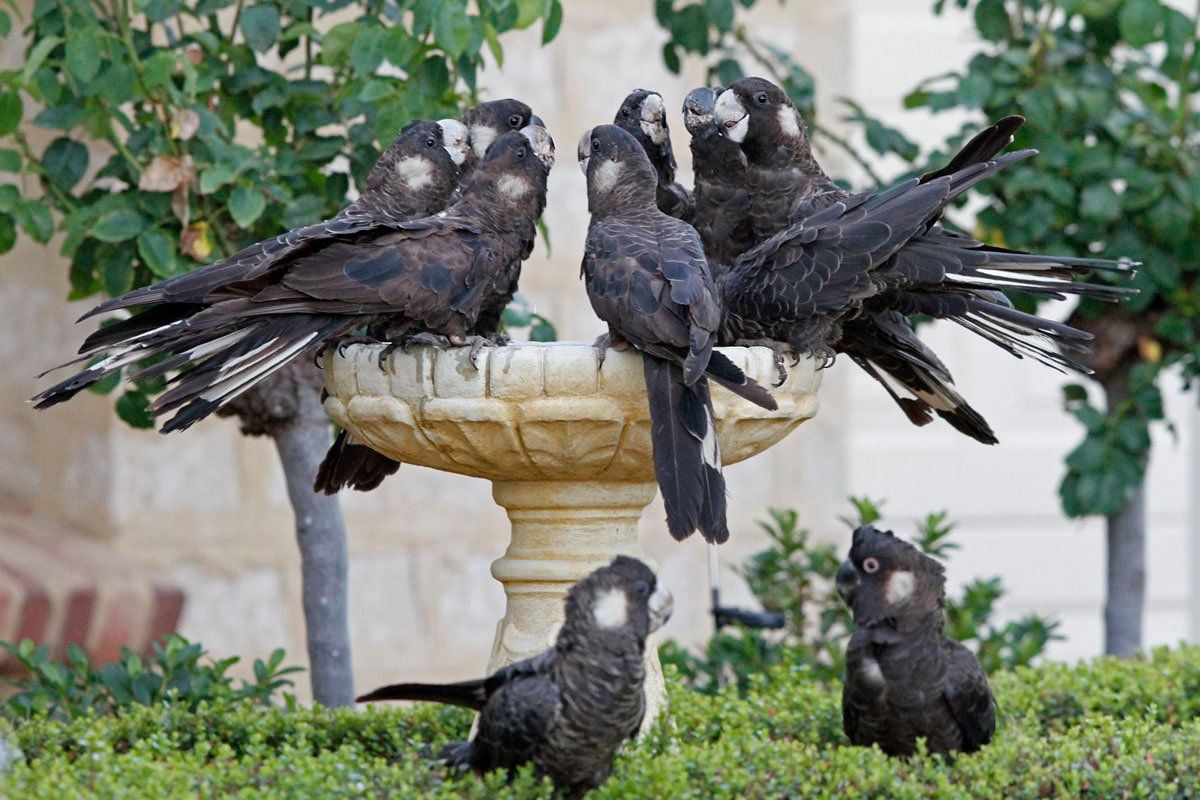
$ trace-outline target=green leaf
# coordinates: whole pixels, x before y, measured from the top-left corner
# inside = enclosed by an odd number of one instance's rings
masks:
[[[42,200],[31,200],[21,203],[14,211],[14,216],[20,226],[24,230],[38,243],[44,244],[49,241],[55,230],[53,218],[47,205]]]
[[[984,39],[997,42],[1005,40],[1011,33],[1010,25],[1005,6],[1004,0],[980,0],[975,10],[975,24],[980,34]]]
[[[372,103],[391,96],[394,92],[393,86],[390,82],[383,80],[370,80],[363,87],[358,96],[359,100],[366,103]]]
[[[133,99],[135,77],[132,69],[124,64],[113,64],[104,71],[99,90],[100,97],[112,105],[120,105]]]
[[[1110,222],[1116,220],[1121,214],[1121,202],[1119,197],[1111,186],[1107,183],[1090,185],[1082,191],[1080,198],[1080,213],[1086,219],[1098,222]]]
[[[6,136],[12,134],[18,129],[23,117],[23,103],[17,91],[5,91],[0,93],[0,136]]]
[[[168,51],[160,51],[146,60],[143,64],[142,73],[142,81],[147,89],[152,89],[167,86],[174,74],[177,63],[175,53]]]
[[[63,42],[62,36],[49,36],[36,43],[26,56],[26,62],[21,74],[21,83],[28,84],[53,49]]]
[[[142,429],[152,428],[154,424],[154,418],[148,410],[149,398],[140,392],[134,391],[128,391],[118,399],[115,405],[115,409],[118,416],[132,427]],[[139,693],[146,695],[138,701],[144,703],[149,701],[149,694],[140,682],[133,688],[140,689]]]
[[[535,323],[531,328],[529,337],[530,341],[539,342],[552,342],[557,340],[557,333],[554,325],[544,318],[537,314]]]
[[[1106,453],[1104,445],[1100,439],[1088,437],[1066,459],[1067,466],[1078,473],[1098,473],[1104,470],[1106,463]]]
[[[242,13],[241,26],[246,43],[254,50],[258,52],[266,52],[274,46],[280,34],[280,17],[278,8],[274,5],[269,3],[254,3],[245,8]]]
[[[0,187],[0,212],[10,212],[20,201],[20,192],[17,186],[10,184],[2,184]]]
[[[21,156],[19,152],[15,150],[7,148],[0,148],[0,171],[4,172],[15,173],[19,172],[22,162]]]
[[[17,240],[17,233],[13,218],[6,214],[0,214],[0,254],[6,253],[12,249]]]
[[[1118,14],[1118,23],[1121,34],[1128,44],[1135,47],[1142,47],[1150,44],[1156,40],[1158,28],[1164,20],[1163,7],[1158,0],[1125,0]]]
[[[433,20],[434,39],[440,48],[453,58],[457,58],[466,48],[470,42],[471,28],[467,15],[465,4],[451,0],[443,0],[437,4]]]
[[[132,288],[134,273],[132,259],[119,250],[108,248],[101,253],[100,275],[105,292],[111,297],[116,297],[124,294]]]
[[[98,240],[111,243],[125,241],[135,237],[145,228],[145,220],[140,214],[129,209],[116,209],[101,216],[91,230],[91,235]]]
[[[87,148],[82,144],[66,137],[59,137],[48,146],[42,156],[42,167],[47,179],[63,190],[68,191],[78,183],[87,170],[89,158]]]
[[[0,10],[0,37],[6,37],[11,31],[11,18],[7,12]]]
[[[1067,384],[1063,389],[1064,400],[1069,403],[1087,402],[1088,396],[1087,391],[1085,387],[1079,384]]]
[[[1151,448],[1151,440],[1148,428],[1138,419],[1129,418],[1121,421],[1117,427],[1117,436],[1123,448],[1133,454],[1144,454]]]
[[[216,164],[205,169],[201,174],[199,184],[201,194],[211,194],[221,187],[235,180],[236,174],[233,168],[225,164]]]
[[[395,66],[404,68],[421,49],[421,42],[401,27],[393,27],[387,33],[384,45],[384,52],[388,61]]]
[[[560,0],[551,0],[548,11],[543,24],[542,44],[544,45],[552,41],[557,35],[561,27],[563,20],[563,7]]]
[[[720,85],[726,87],[743,78],[744,76],[741,66],[736,59],[726,58],[718,62],[713,69],[713,73]]]
[[[350,54],[350,62],[356,76],[370,76],[378,69],[384,58],[387,40],[387,33],[380,27],[367,27],[360,31],[353,44]]]
[[[66,43],[66,62],[69,72],[79,81],[83,83],[89,83],[98,75],[102,61],[100,48],[97,39],[98,29],[93,28],[86,31],[75,31]]]
[[[94,384],[87,388],[95,394],[105,395],[110,393],[119,385],[121,378],[120,372],[118,371],[109,374]]]
[[[522,29],[527,28],[543,15],[546,8],[546,0],[516,0],[517,14],[513,27],[517,29]]]
[[[138,251],[143,261],[153,274],[161,278],[169,277],[176,273],[178,267],[177,254],[178,244],[176,238],[166,231],[160,228],[149,228],[140,233],[137,239]]]
[[[230,197],[229,204],[230,214],[236,223],[243,229],[248,228],[260,217],[266,207],[266,199],[262,192],[255,188],[242,183],[234,189]]]
[[[708,20],[704,8],[699,5],[688,5],[681,9],[675,16],[671,25],[671,32],[676,43],[685,50],[689,52],[706,53],[708,48]]]
[[[662,56],[664,64],[672,74],[679,74],[681,67],[681,60],[676,46],[672,42],[668,42],[663,45],[662,52]]]
[[[705,5],[708,19],[714,27],[723,32],[731,30],[733,25],[734,17],[734,8],[732,0],[706,0]]]

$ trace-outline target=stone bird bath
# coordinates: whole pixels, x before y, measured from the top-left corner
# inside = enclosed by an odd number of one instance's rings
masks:
[[[540,652],[551,643],[563,618],[562,600],[569,586],[621,553],[645,558],[637,536],[639,517],[656,492],[651,448],[649,415],[640,354],[610,350],[599,371],[596,352],[589,344],[565,343],[524,343],[482,350],[473,368],[466,348],[440,350],[422,346],[392,353],[381,369],[378,363],[381,345],[350,345],[342,355],[330,350],[326,378],[326,413],[364,443],[398,461],[491,480],[495,502],[504,507],[512,524],[507,553],[492,564],[492,575],[503,584],[507,599],[505,615],[498,624],[487,672]],[[819,374],[810,360],[790,369],[785,385],[772,390],[780,409],[770,413],[713,385],[713,395],[721,453],[727,466],[769,449],[816,412]],[[723,348],[724,352],[751,377],[768,386],[777,378],[771,352],[764,348]],[[655,647],[647,647],[647,720],[656,715],[663,703],[664,685]]]

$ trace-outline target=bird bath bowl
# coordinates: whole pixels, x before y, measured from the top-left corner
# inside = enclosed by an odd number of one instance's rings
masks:
[[[600,369],[595,350],[587,343],[518,344],[481,350],[477,368],[470,364],[467,348],[439,349],[420,347],[392,353],[381,369],[378,358],[382,345],[350,345],[342,355],[332,350],[326,375],[326,413],[365,444],[397,461],[492,480],[494,501],[506,509],[511,525],[511,539],[505,555],[492,564],[492,575],[503,584],[508,604],[497,629],[486,673],[544,650],[553,640],[564,616],[562,602],[568,587],[620,553],[645,558],[637,536],[639,517],[656,494],[648,407],[640,354],[610,350]],[[712,392],[721,452],[726,465],[747,459],[771,447],[816,412],[819,374],[812,361],[806,360],[790,370],[785,385],[772,390],[780,409],[768,412],[714,385]],[[771,351],[765,348],[721,348],[749,376],[768,386],[777,379]],[[655,647],[647,646],[647,721],[662,708],[664,687]]]

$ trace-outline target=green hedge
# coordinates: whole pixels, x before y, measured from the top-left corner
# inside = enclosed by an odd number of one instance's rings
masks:
[[[939,757],[890,758],[875,750],[849,747],[841,734],[839,687],[811,680],[801,669],[782,667],[761,678],[743,700],[731,692],[708,696],[672,687],[670,714],[637,744],[622,751],[614,775],[592,798],[661,798],[890,797],[895,798],[1200,797],[1200,647],[1157,651],[1143,659],[1025,668],[993,676],[1001,717],[997,739],[982,752],[950,761]],[[159,798],[426,797],[514,798],[551,797],[550,788],[523,774],[509,787],[498,774],[482,779],[448,774],[419,756],[424,747],[467,734],[470,714],[430,706],[374,708],[365,713],[319,710],[265,710],[244,704],[186,710],[171,706],[135,708],[119,716],[58,722],[40,719],[0,731],[22,753],[0,782],[0,798],[120,797]]]

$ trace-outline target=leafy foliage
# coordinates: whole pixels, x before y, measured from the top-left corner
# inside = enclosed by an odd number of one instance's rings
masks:
[[[992,675],[1000,717],[996,739],[980,752],[951,760],[925,755],[893,760],[874,748],[849,747],[841,731],[840,688],[811,678],[804,666],[785,662],[752,684],[744,698],[732,687],[709,697],[688,691],[668,672],[669,706],[661,721],[618,755],[613,776],[588,798],[928,797],[943,800],[1012,797],[1112,798],[1123,797],[1190,798],[1200,793],[1200,649],[1187,648],[1130,660],[1101,659],[1078,667],[1053,664]],[[0,721],[0,739],[9,737],[19,753],[11,771],[0,777],[0,795],[63,798],[136,795],[147,799],[248,796],[267,798],[551,798],[552,788],[523,770],[509,786],[499,772],[481,778],[451,772],[419,754],[469,734],[471,713],[429,705],[376,707],[364,713],[318,709],[279,710],[216,702],[191,711],[178,706],[132,708],[118,717],[32,720],[7,731]]]
[[[520,331],[527,331],[528,341],[543,342],[557,341],[557,332],[553,323],[547,318],[534,310],[534,306],[525,295],[518,292],[514,296],[512,301],[502,314],[502,323],[505,333],[510,334]]]
[[[964,71],[928,80],[906,98],[908,108],[970,110],[989,120],[1019,111],[1029,119],[1014,146],[1038,148],[1039,157],[1007,168],[1002,185],[984,193],[976,234],[993,242],[1041,252],[1132,258],[1145,264],[1134,282],[1141,293],[1120,305],[1083,301],[1069,320],[1097,335],[1093,366],[1109,397],[1104,411],[1090,404],[1083,385],[1066,387],[1066,408],[1084,425],[1086,438],[1068,457],[1059,496],[1069,516],[1117,513],[1143,479],[1151,445],[1149,425],[1164,418],[1158,380],[1164,369],[1178,368],[1190,383],[1200,372],[1200,286],[1194,253],[1200,245],[1200,109],[1194,101],[1200,85],[1198,20],[1159,0],[955,0],[956,7],[971,11],[976,29],[986,43]],[[953,146],[978,127],[977,120],[966,125]],[[950,149],[930,155],[928,163],[942,163]]]
[[[561,0],[482,0],[469,8],[466,0],[284,0],[249,4],[233,0],[144,0],[107,4],[75,0],[35,0],[24,67],[0,72],[0,168],[21,182],[0,184],[0,254],[14,246],[18,228],[39,244],[62,232],[62,253],[70,259],[71,299],[115,294],[193,269],[255,241],[336,213],[364,178],[383,143],[411,119],[456,116],[461,105],[476,101],[477,77],[486,49],[498,63],[504,59],[499,35],[541,21],[544,42],[554,38],[562,19]],[[116,406],[129,424],[150,426],[146,401],[164,387],[161,378],[132,386]],[[58,134],[40,153],[35,152],[21,125],[23,119]],[[0,34],[12,26],[8,12],[0,12]],[[98,389],[110,392],[118,383],[111,380]]]
[[[664,662],[673,664],[691,687],[711,694],[730,682],[744,692],[764,673],[782,663],[800,664],[815,680],[840,682],[844,664],[844,641],[852,629],[851,614],[836,593],[833,580],[843,557],[831,544],[813,541],[811,531],[799,527],[797,511],[770,509],[768,521],[759,522],[772,544],[736,570],[764,609],[783,612],[788,623],[782,635],[740,627],[733,631],[716,631],[700,656],[669,640],[659,651]],[[1034,614],[999,625],[992,619],[1005,591],[999,578],[975,579],[946,600],[946,634],[972,646],[987,672],[1031,664],[1057,636],[1057,624]],[[913,544],[934,558],[945,559],[958,545],[950,538],[955,525],[944,511],[927,515],[917,526]],[[850,498],[854,514],[841,518],[852,529],[881,520],[883,504],[867,498]]]
[[[682,67],[682,55],[692,55],[704,59],[706,66],[706,82],[711,85],[727,86],[747,75],[763,74],[784,89],[804,116],[816,148],[834,146],[876,179],[874,168],[850,142],[819,122],[815,104],[815,88],[812,75],[785,50],[751,33],[741,18],[740,5],[743,10],[753,8],[759,0],[715,0],[680,4],[675,0],[655,0],[655,18],[670,37],[663,47],[662,56],[665,64],[672,72],[679,73]],[[894,152],[905,158],[913,158],[918,148],[899,131],[869,117],[858,104],[843,98],[840,103],[847,109],[847,119],[863,123],[868,138],[882,151]]]
[[[9,653],[27,673],[25,677],[8,681],[17,691],[0,704],[0,716],[17,719],[39,717],[66,719],[111,714],[134,705],[176,704],[188,709],[216,700],[270,705],[278,693],[293,684],[288,676],[303,671],[298,667],[283,667],[284,651],[277,648],[266,661],[257,658],[253,665],[254,679],[235,686],[227,671],[241,660],[235,656],[220,660],[209,659],[201,646],[175,634],[153,644],[153,657],[146,661],[124,648],[120,660],[97,667],[77,646],[69,646],[65,662],[52,660],[46,647],[37,647],[28,639],[16,645],[0,641],[0,647]]]

